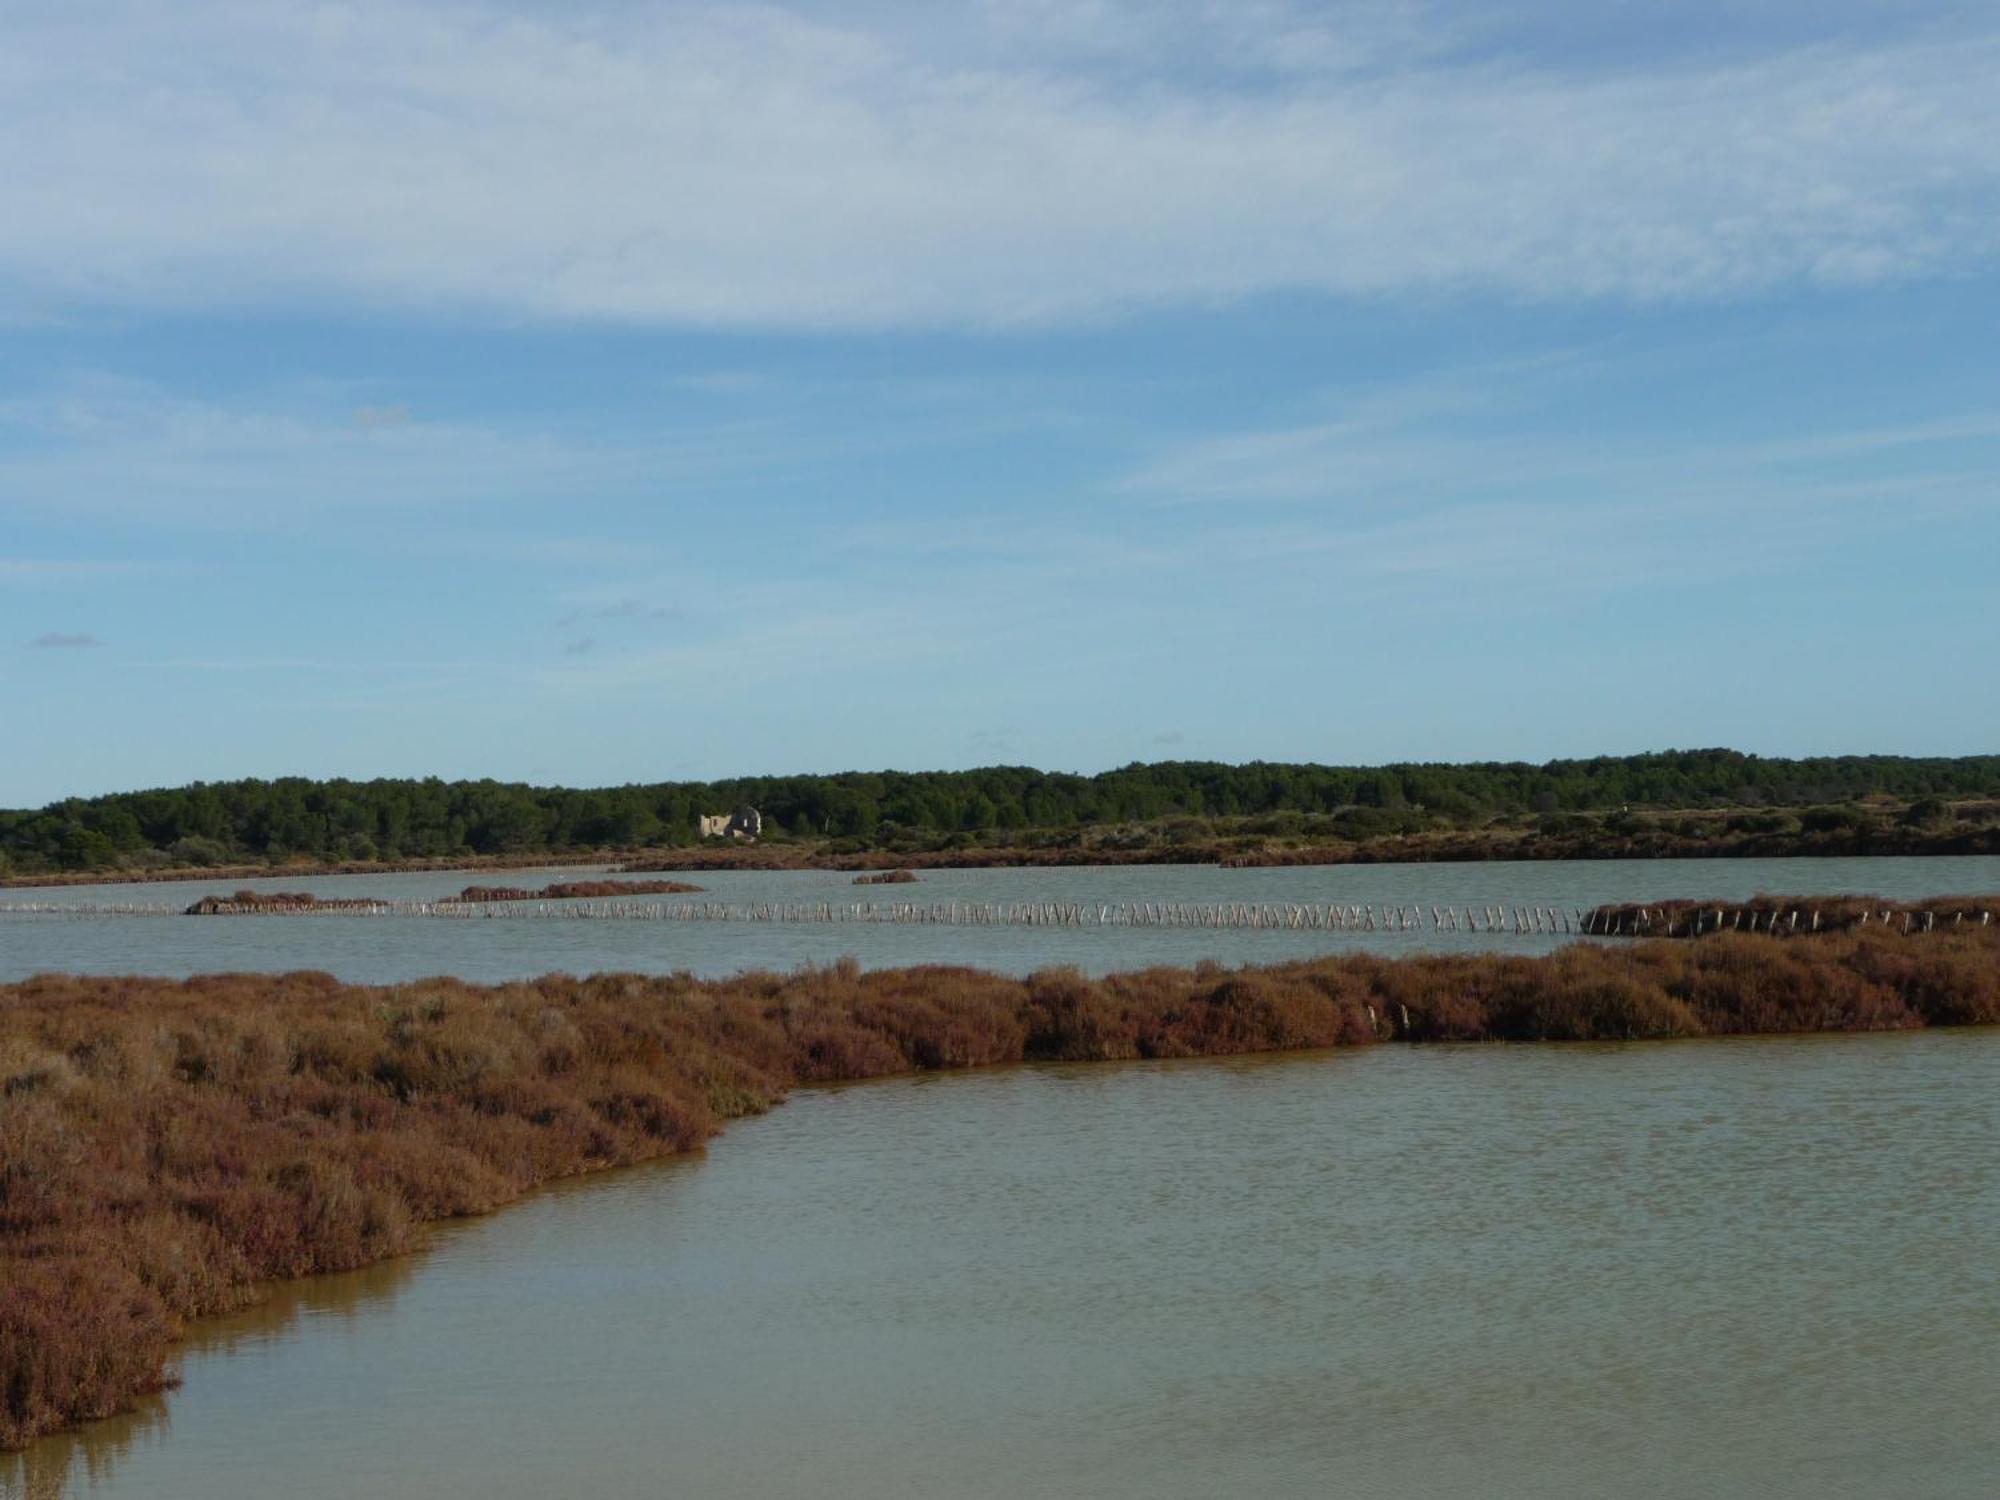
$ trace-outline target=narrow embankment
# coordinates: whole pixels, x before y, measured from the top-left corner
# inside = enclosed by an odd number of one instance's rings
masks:
[[[1995,926],[1996,913],[2000,913],[2000,895],[1944,896],[1909,902],[1865,895],[1821,897],[1759,895],[1742,902],[1675,900],[1653,903],[1618,903],[1602,905],[1580,915],[1578,930],[1590,935],[1674,938],[1696,938],[1735,932],[1760,933],[1779,937],[1810,938],[1853,932],[1871,927],[1912,937]]]
[[[465,887],[456,899],[462,902],[512,902],[612,898],[667,894],[692,894],[704,891],[700,885],[668,879],[645,880],[603,880],[556,882],[534,889],[520,887],[475,885]]]
[[[1019,1061],[1198,1056],[1409,1041],[1621,1039],[2000,1023],[2000,928],[1934,931],[1920,941],[1874,925],[1804,943],[1730,933],[1702,942],[1577,945],[1546,957],[1353,955],[1249,969],[1151,969],[1092,981],[1065,969],[1019,979],[953,967],[861,972],[855,965],[711,981],[612,975],[479,987],[445,979],[394,987],[349,986],[317,973],[166,980],[46,977],[0,988],[0,1447],[116,1410],[171,1381],[171,1357],[186,1320],[243,1305],[269,1279],[359,1266],[413,1249],[429,1221],[491,1210],[554,1177],[696,1149],[729,1119],[769,1108],[794,1085]]]
[[[444,901],[410,901],[376,897],[330,898],[307,892],[260,892],[246,888],[227,895],[210,893],[183,908],[186,915],[293,915],[343,913],[376,914],[442,906],[520,903],[701,893],[702,886],[669,879],[555,882],[534,889],[509,886],[471,885]],[[136,903],[125,903],[129,909],[136,909]]]

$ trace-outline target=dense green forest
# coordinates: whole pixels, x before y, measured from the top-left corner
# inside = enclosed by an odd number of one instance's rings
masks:
[[[272,860],[359,861],[686,845],[696,842],[696,816],[749,803],[763,811],[768,836],[889,844],[1013,836],[1022,830],[1069,830],[1170,819],[1312,818],[1315,830],[1344,838],[1482,826],[1497,817],[1726,807],[1830,810],[1878,793],[1906,801],[2000,796],[2000,756],[1917,758],[1871,756],[1770,760],[1718,749],[1549,762],[1392,765],[1372,768],[1270,763],[1140,763],[1088,777],[1007,766],[955,772],[855,772],[577,790],[482,781],[400,780],[245,780],[66,800],[36,811],[0,812],[0,874],[161,864],[204,865]]]

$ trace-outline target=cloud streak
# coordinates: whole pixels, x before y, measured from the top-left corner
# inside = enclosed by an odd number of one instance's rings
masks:
[[[1452,51],[1462,7],[1345,7],[1319,25],[1303,7],[1200,8],[1208,68],[1168,51],[1136,6],[1092,5],[1084,26],[1045,6],[990,6],[978,26],[829,23],[778,7],[578,7],[555,15],[492,2],[196,0],[169,10],[131,0],[82,8],[33,0],[11,17],[0,95],[13,126],[0,141],[0,310],[71,304],[194,307],[314,298],[564,319],[821,328],[1039,323],[1293,288],[1344,295],[1466,291],[1528,299],[1715,299],[1791,285],[1851,285],[1961,272],[1999,251],[2000,33],[1812,43],[1811,37],[1649,66],[1603,65],[1542,50]]]
[[[394,407],[373,409],[399,415],[365,421],[309,400],[218,401],[136,380],[89,374],[31,394],[0,398],[0,509],[60,515],[103,513],[249,529],[282,524],[287,516],[313,510],[391,518],[418,508],[470,506],[590,490],[607,493],[744,469],[769,460],[744,451],[735,428],[721,423],[685,436],[653,434],[629,445],[572,441],[514,422],[424,421]],[[13,567],[51,582],[64,576],[64,565],[0,561],[0,579]],[[489,545],[495,539],[472,536],[467,545]]]
[[[88,633],[46,632],[27,643],[30,649],[43,650],[62,650],[96,648],[105,644],[98,636]]]

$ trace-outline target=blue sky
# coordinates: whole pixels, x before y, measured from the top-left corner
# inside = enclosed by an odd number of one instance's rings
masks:
[[[1991,751],[2000,740],[2000,89],[2000,16],[1984,4],[1055,4],[711,6],[15,0],[0,25],[0,613],[0,804],[236,775],[480,775],[585,784],[775,771],[1018,763],[1090,771],[1136,759],[1527,759],[1714,743],[1767,753]]]

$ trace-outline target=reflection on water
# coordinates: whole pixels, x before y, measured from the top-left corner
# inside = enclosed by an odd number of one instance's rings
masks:
[[[231,1315],[196,1323],[183,1346],[183,1361],[204,1369],[215,1363],[259,1358],[306,1334],[305,1324],[314,1332],[362,1317],[393,1315],[398,1291],[415,1274],[420,1258],[405,1257],[363,1270],[274,1284],[257,1304]],[[115,1484],[129,1459],[143,1457],[171,1440],[174,1398],[171,1393],[144,1398],[134,1409],[76,1431],[55,1434],[20,1453],[0,1452],[0,1500],[58,1500],[70,1493],[91,1493]]]
[[[1541,952],[1567,939],[1451,932],[972,927],[582,921],[557,922],[259,916],[228,918],[0,919],[0,981],[51,971],[180,975],[228,970],[322,969],[354,982],[399,982],[444,973],[479,982],[608,970],[726,974],[754,967],[785,968],[852,955],[868,966],[959,962],[1016,974],[1049,964],[1074,964],[1094,973],[1159,964],[1274,961],[1342,950]],[[1897,899],[2000,891],[2000,857],[1527,862],[1244,869],[1198,866],[926,871],[917,885],[896,888],[895,898],[922,902],[1251,903],[1546,906],[1569,911],[1609,903],[1705,897],[1736,901],[1761,892],[1809,895],[1871,893]],[[7,892],[6,900],[189,902],[216,889],[305,890],[321,895],[433,901],[487,875],[430,872]],[[881,892],[857,892],[846,873],[801,871],[703,873],[694,878],[717,899],[733,902],[844,902]],[[589,871],[510,871],[509,882],[529,887]]]
[[[444,1233],[432,1251],[385,1273],[317,1282],[203,1340],[163,1409],[39,1449],[13,1472],[75,1500],[224,1500],[393,1494],[509,1500],[553,1495],[718,1497],[1353,1496],[1370,1500],[1758,1496],[1768,1500],[1991,1499],[2000,1467],[2000,1031],[1599,1046],[1377,1048],[1347,1053],[1206,1062],[1021,1068],[805,1092],[774,1114],[732,1126],[704,1158],[581,1181]]]

